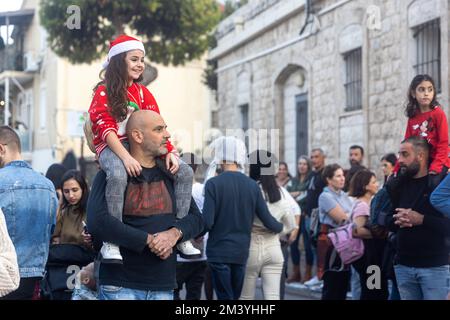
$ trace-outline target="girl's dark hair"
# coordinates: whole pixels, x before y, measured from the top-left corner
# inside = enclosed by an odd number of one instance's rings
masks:
[[[61,180],[64,174],[67,170],[65,166],[61,164],[55,163],[50,166],[47,171],[45,175],[45,177],[49,179],[53,184],[55,188],[55,190],[60,189],[62,188],[62,184]]]
[[[418,101],[413,97],[411,92],[415,91],[418,86],[419,86],[421,82],[425,81],[429,81],[432,85],[434,90],[434,95],[430,104],[431,109],[433,109],[440,104],[438,102],[436,99],[436,88],[435,83],[431,76],[425,74],[421,74],[415,76],[411,82],[407,93],[407,97],[408,101],[405,110],[405,114],[409,119],[415,116],[419,109]]]
[[[381,158],[381,162],[382,161],[384,160],[388,162],[393,166],[395,166],[397,161],[397,156],[393,153],[389,153],[385,155]]]
[[[363,169],[356,172],[352,178],[350,182],[349,191],[349,196],[356,197],[356,198],[364,196],[367,192],[366,187],[369,184],[372,177],[375,177],[375,174],[369,170],[367,170]]]
[[[307,171],[305,177],[307,178],[312,171],[312,165],[310,160],[307,155],[302,155],[298,158],[297,163],[297,179],[300,180],[300,174],[298,170],[298,162],[303,159],[304,160],[306,161],[307,165]]]
[[[73,179],[79,184],[82,191],[82,196],[80,201],[77,205],[79,206],[80,210],[85,211],[86,209],[87,200],[89,195],[89,191],[88,186],[85,179],[82,175],[80,171],[71,169],[73,170],[71,170],[67,171],[64,175],[61,180],[61,188],[63,188],[65,182],[71,179]],[[63,209],[69,206],[70,204],[67,200],[63,193],[63,198],[62,209]]]
[[[127,52],[125,52],[112,57],[109,61],[106,71],[102,70],[100,74],[101,81],[94,87],[94,93],[100,85],[105,85],[107,91],[107,95],[109,110],[111,114],[118,123],[126,119],[128,110],[128,97],[127,93],[128,81],[128,68],[126,62],[126,58]],[[140,82],[143,78],[142,73],[141,76],[133,82]],[[102,77],[104,72],[104,78]]]
[[[261,150],[257,150],[249,155],[250,163],[250,176],[254,181],[259,181],[261,185],[266,198],[270,203],[274,203],[281,200],[281,195],[280,188],[276,182],[274,165],[277,161],[276,157],[272,155],[269,151]],[[264,172],[260,171],[264,168]],[[264,162],[261,160],[264,159]]]
[[[335,163],[336,164],[331,164],[324,167],[322,174],[322,178],[325,183],[328,184],[327,178],[328,179],[332,179],[336,171],[343,168],[340,165]]]

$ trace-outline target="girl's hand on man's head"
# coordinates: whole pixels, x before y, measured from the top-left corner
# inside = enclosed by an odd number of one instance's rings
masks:
[[[168,153],[165,160],[166,160],[166,166],[169,171],[173,174],[176,174],[179,169],[179,161],[177,157],[174,153],[170,152],[171,153]]]

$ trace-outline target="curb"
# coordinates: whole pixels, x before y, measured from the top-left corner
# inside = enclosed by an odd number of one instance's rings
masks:
[[[320,300],[322,295],[321,291],[322,291],[320,287],[317,286],[313,287],[308,287],[305,285],[298,283],[293,283],[289,284],[285,284],[285,291],[291,294],[299,295],[300,296],[314,300]]]

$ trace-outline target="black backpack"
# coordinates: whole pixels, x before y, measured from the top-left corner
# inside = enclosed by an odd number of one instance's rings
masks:
[[[95,256],[94,252],[83,246],[72,244],[57,244],[50,246],[49,255],[44,276],[40,283],[41,297],[45,300],[70,300],[72,295],[73,289],[72,287],[75,283],[75,276],[81,269],[81,268],[94,261]]]
[[[393,209],[393,208],[390,196],[386,187],[381,188],[374,196],[371,201],[370,208],[370,224],[380,226],[386,226],[386,217]]]

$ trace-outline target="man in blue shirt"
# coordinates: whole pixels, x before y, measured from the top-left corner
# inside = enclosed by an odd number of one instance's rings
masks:
[[[206,227],[209,232],[206,252],[208,264],[212,272],[213,284],[218,300],[235,300],[239,299],[242,289],[245,272],[245,267],[249,253],[252,226],[255,213],[260,219],[266,228],[277,233],[282,232],[282,224],[276,221],[270,213],[262,196],[261,190],[255,181],[240,172],[241,162],[238,158],[246,157],[246,152],[242,142],[232,137],[224,137],[216,147],[216,162],[221,165],[224,172],[219,175],[208,180],[205,186],[205,200],[203,212]]]
[[[51,181],[32,169],[26,162],[22,160],[20,139],[15,131],[7,126],[0,126],[0,207],[4,213],[9,234],[15,247],[17,255],[20,275],[20,284],[19,289],[2,298],[16,300],[31,299],[35,288],[36,282],[42,278],[47,260],[49,251],[50,238],[56,219],[57,201],[56,192]]]

